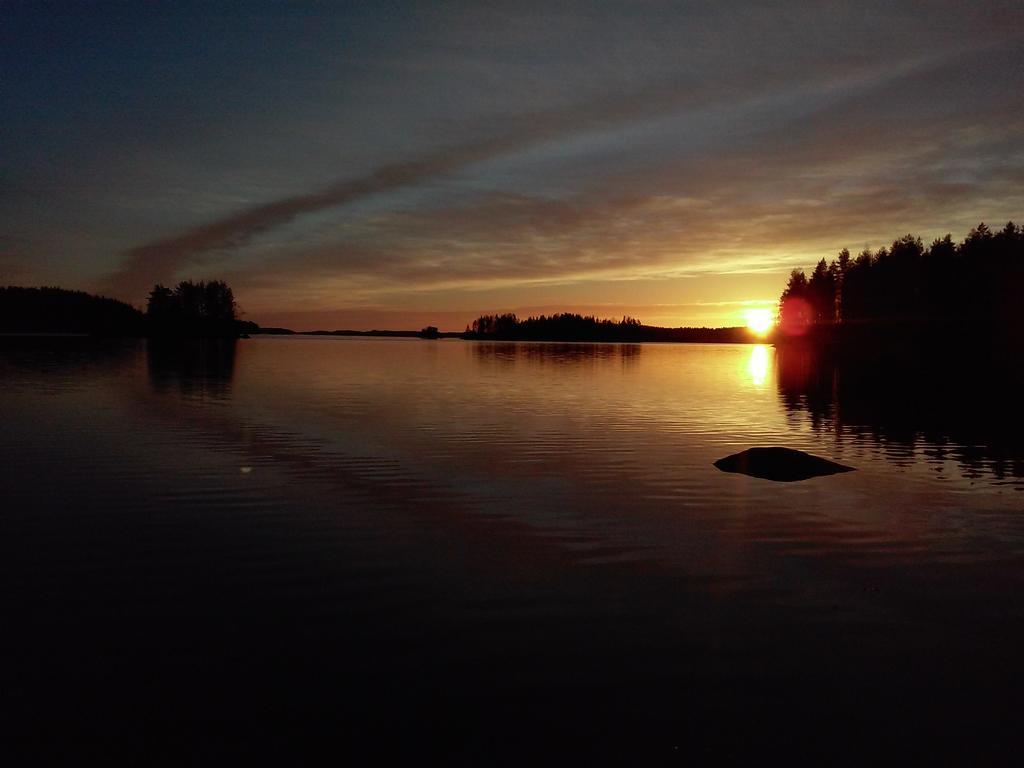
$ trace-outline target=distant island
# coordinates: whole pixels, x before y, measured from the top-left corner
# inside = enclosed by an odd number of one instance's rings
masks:
[[[255,323],[241,322],[237,316],[237,307],[232,289],[223,281],[181,281],[172,289],[159,284],[155,285],[148,298],[146,314],[147,335],[155,337],[232,338],[246,335],[259,327]]]
[[[484,315],[474,320],[461,336],[472,340],[573,341],[625,343],[655,342],[716,343],[749,343],[762,340],[746,327],[704,328],[669,328],[645,325],[635,318],[625,317],[618,321],[570,313],[535,316],[520,320],[514,313],[497,315]]]

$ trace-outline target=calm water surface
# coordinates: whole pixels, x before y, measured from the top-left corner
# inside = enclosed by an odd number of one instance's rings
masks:
[[[215,763],[241,755],[292,757],[301,744],[344,754],[441,754],[451,762],[496,763],[552,742],[558,759],[736,760],[781,750],[842,762],[886,748],[958,759],[998,758],[1012,745],[1022,708],[1024,617],[1024,454],[1003,439],[962,429],[976,422],[960,410],[956,427],[850,420],[839,381],[765,346],[496,344],[444,341],[266,337],[225,344],[164,347],[74,339],[0,340],[2,571],[8,653],[2,684],[22,723],[10,747],[68,759],[90,755],[122,762]],[[717,471],[713,460],[754,445],[789,445],[856,467],[858,471],[786,485]]]

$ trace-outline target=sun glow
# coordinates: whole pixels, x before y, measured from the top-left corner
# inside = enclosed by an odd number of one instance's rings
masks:
[[[754,333],[760,336],[767,334],[774,324],[774,313],[769,309],[760,308],[756,309],[748,309],[745,313],[747,327]]]

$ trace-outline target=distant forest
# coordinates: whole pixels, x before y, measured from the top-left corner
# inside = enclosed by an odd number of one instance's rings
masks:
[[[925,247],[920,237],[908,234],[875,251],[866,249],[854,257],[844,248],[832,262],[819,261],[809,278],[799,269],[793,271],[780,299],[780,326],[784,332],[797,333],[810,326],[847,324],[926,323],[933,326],[957,326],[1014,328],[1021,326],[1021,302],[1024,297],[1024,229],[1010,222],[998,232],[993,232],[983,223],[972,229],[964,240],[956,244],[949,234]]]
[[[744,343],[753,340],[747,328],[665,328],[645,325],[635,318],[625,317],[618,321],[571,313],[534,316],[522,320],[512,313],[497,315],[482,315],[466,328],[462,338],[491,340],[558,341],[585,341],[631,343],[650,341],[702,342]]]
[[[636,341],[644,328],[639,321],[630,317],[624,317],[619,321],[569,313],[533,316],[521,321],[513,312],[499,315],[482,315],[466,328],[465,335],[470,338],[486,339],[559,340],[601,340]]]
[[[119,300],[53,287],[0,287],[0,333],[60,333],[123,336],[143,336],[146,331],[146,317],[136,308]]]
[[[237,320],[237,310],[232,291],[223,281],[197,282],[183,281],[172,289],[157,285],[150,294],[146,313],[124,302],[83,292],[52,287],[0,287],[0,333],[27,334],[77,334],[132,337],[150,336],[233,337],[246,333],[259,332],[256,324]]]

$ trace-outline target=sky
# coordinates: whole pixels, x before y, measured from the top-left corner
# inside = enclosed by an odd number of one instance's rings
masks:
[[[981,220],[996,226],[1024,217],[1024,3],[1014,2],[589,2],[265,3],[57,4],[0,1],[0,284],[55,285],[104,293],[142,306],[153,283],[222,278],[230,283],[246,319],[303,330],[439,327],[458,331],[482,312],[578,311],[660,325],[739,325],[747,309],[774,304],[791,270],[848,249],[877,248],[910,231],[929,241],[950,231],[958,239]]]

